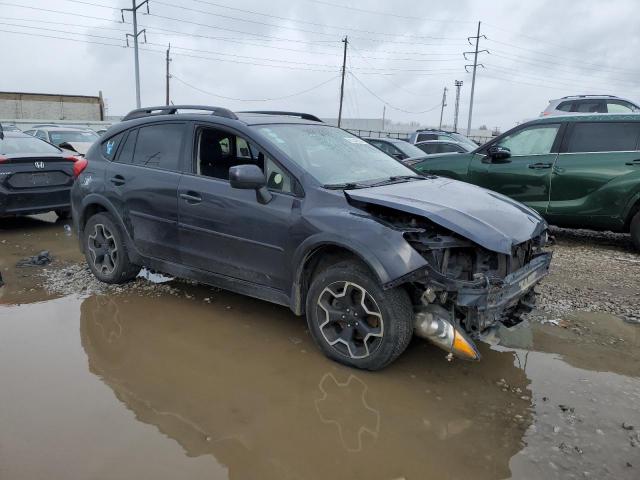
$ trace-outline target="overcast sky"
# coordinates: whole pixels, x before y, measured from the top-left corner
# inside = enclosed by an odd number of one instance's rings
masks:
[[[379,118],[386,103],[387,118],[438,125],[443,86],[449,88],[445,122],[452,123],[455,92],[454,80],[463,80],[459,123],[466,126],[472,77],[465,72],[463,52],[473,50],[466,37],[476,35],[477,21],[483,21],[480,48],[491,51],[479,55],[486,68],[478,69],[473,124],[508,128],[520,121],[536,117],[553,97],[589,93],[613,94],[640,101],[640,28],[640,0],[534,0],[527,2],[500,0],[489,2],[468,1],[366,0],[149,0],[151,16],[141,8],[138,23],[147,30],[147,43],[140,52],[142,105],[164,104],[165,93],[165,47],[172,44],[172,73],[171,96],[172,102],[220,105],[235,109],[281,109],[307,111],[323,117],[337,117],[342,57],[342,37],[349,36],[344,112],[345,117]],[[125,34],[133,27],[122,23],[119,8],[131,8],[130,0],[0,0],[0,91],[12,91],[96,95],[102,89],[110,115],[121,115],[135,107],[133,49],[125,48]],[[125,13],[125,22],[131,22],[131,13]],[[281,97],[311,90],[288,98]]]

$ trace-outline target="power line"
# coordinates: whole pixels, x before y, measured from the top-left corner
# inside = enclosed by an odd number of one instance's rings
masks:
[[[453,23],[477,23],[474,21],[470,21],[447,19],[437,19],[421,17],[403,15],[387,12],[376,11],[329,2],[321,0],[309,0],[311,2],[339,8],[371,14],[382,15],[386,17],[392,17],[424,22]]]
[[[440,107],[440,102],[433,107],[423,111],[412,111],[403,109],[395,106],[386,101],[373,91],[365,84],[354,74],[351,71],[350,74],[356,81],[359,84],[369,93],[376,98],[385,105],[390,108],[404,113],[413,114],[422,114],[430,112]]]
[[[328,24],[303,20],[260,12],[233,7],[214,2],[202,0],[191,0],[197,3],[234,11],[272,18],[291,22],[328,28],[337,29],[343,32],[357,32],[376,35],[396,36],[402,36],[415,38],[447,40],[455,40],[455,37],[437,37],[425,35],[401,34],[359,29],[353,27],[329,25]]]
[[[212,96],[228,100],[244,102],[261,102],[276,101],[294,97],[313,91],[337,79],[340,75],[337,75],[314,86],[298,92],[278,97],[255,99],[247,99],[225,96],[207,91],[188,83],[180,78],[173,74],[171,78],[201,93]]]

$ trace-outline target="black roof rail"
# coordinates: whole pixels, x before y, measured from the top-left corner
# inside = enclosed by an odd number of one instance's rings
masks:
[[[598,97],[617,98],[619,98],[613,95],[603,94],[588,94],[586,95],[572,95],[563,97],[560,99],[575,98],[581,98]]]
[[[295,117],[299,117],[302,119],[312,121],[322,122],[322,120],[316,116],[311,114],[305,113],[296,112],[280,111],[243,111],[237,113],[248,113],[270,115],[291,116]]]
[[[164,105],[166,106],[146,107],[133,110],[126,115],[122,120],[123,121],[157,115],[174,115],[180,110],[190,110],[209,111],[213,115],[233,119],[238,119],[234,112],[226,108],[200,105]]]

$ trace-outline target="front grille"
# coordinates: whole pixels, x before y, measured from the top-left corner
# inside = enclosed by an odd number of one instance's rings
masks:
[[[11,176],[7,181],[8,186],[15,189],[36,188],[43,188],[55,186],[63,186],[71,183],[72,179],[69,175],[61,171],[51,171],[49,172],[32,172],[17,173]]]

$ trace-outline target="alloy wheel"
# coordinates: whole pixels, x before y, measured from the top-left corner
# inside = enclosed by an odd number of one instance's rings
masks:
[[[332,283],[325,288],[319,296],[317,303],[318,311],[317,319],[320,331],[327,343],[339,353],[354,359],[365,358],[372,354],[380,345],[384,332],[384,324],[382,315],[378,306],[372,296],[365,288],[352,282],[343,281]]]
[[[88,238],[88,247],[95,269],[103,274],[110,275],[116,269],[118,258],[118,248],[113,234],[104,224],[95,224],[93,233]]]

